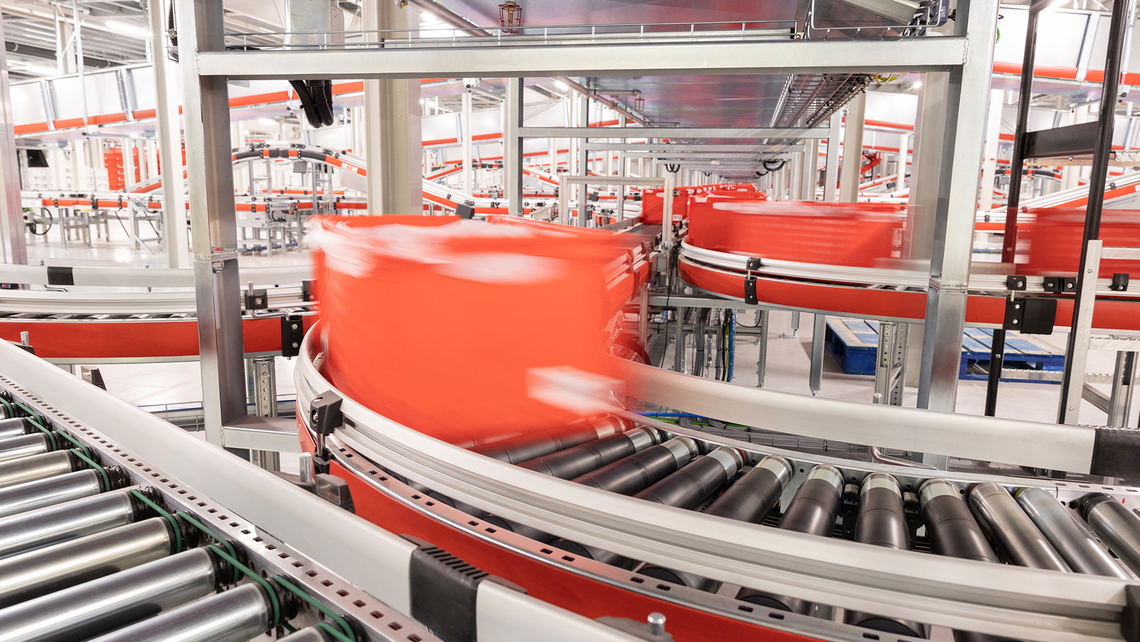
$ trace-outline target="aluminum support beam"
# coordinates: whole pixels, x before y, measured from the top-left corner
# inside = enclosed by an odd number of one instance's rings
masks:
[[[523,170],[524,166],[523,147],[523,139],[517,134],[523,123],[523,78],[509,78],[506,102],[506,121],[504,131],[504,185],[510,213],[516,216],[523,216]]]
[[[933,410],[954,412],[960,364],[960,344],[965,322],[965,313],[983,143],[991,77],[998,4],[993,0],[973,0],[959,3],[955,29],[971,42],[971,54],[963,67],[950,72],[946,123],[935,222],[923,346],[918,406]],[[941,467],[947,463],[941,459],[924,462]]]
[[[837,202],[839,195],[837,187],[839,168],[839,155],[842,125],[842,121],[839,114],[834,114],[830,117],[825,177],[823,197],[824,202]]]
[[[800,196],[801,200],[815,201],[816,187],[818,176],[818,140],[811,139],[805,142],[802,166],[801,187],[801,192]]]
[[[177,268],[185,266],[185,195],[182,176],[182,138],[179,123],[178,101],[174,97],[175,86],[177,82],[176,69],[166,55],[167,22],[164,10],[168,3],[149,2],[147,8],[150,29],[156,104],[157,136],[159,164],[163,178],[162,221],[162,239],[167,258],[167,268]]]
[[[949,98],[949,75],[944,73],[925,75],[920,90],[912,158],[911,187],[908,205],[906,231],[904,237],[904,256],[913,259],[927,259],[931,258],[938,196],[938,187],[942,170],[944,142],[946,135],[947,102]]]
[[[986,128],[986,137],[983,168],[982,183],[979,208],[981,212],[988,213],[992,207],[995,182],[997,156],[999,151],[1003,97],[1004,92],[1000,90],[991,90],[989,113]],[[1010,256],[1008,262],[1012,262],[1014,257]]]
[[[462,93],[461,134],[463,142],[462,153],[462,190],[464,194],[473,194],[473,171],[472,167],[473,155],[473,135],[471,122],[472,108],[472,97],[470,91]]]
[[[0,200],[0,260],[5,263],[27,264],[27,252],[20,195],[20,181],[14,133],[14,118],[9,86],[9,79],[6,48],[0,48],[0,112],[0,181],[3,187],[3,194]],[[3,40],[4,22],[0,16],[0,40]]]
[[[236,226],[227,82],[225,78],[199,76],[193,64],[182,64],[184,116],[187,144],[187,164],[200,356],[203,391],[204,419],[207,441],[221,445],[223,425],[246,414],[246,393]],[[197,0],[177,3],[180,60],[191,61],[198,51],[224,50],[224,25],[222,0]]]
[[[845,127],[843,146],[843,162],[840,173],[840,201],[848,203],[857,202],[862,162],[863,135],[866,103],[866,92],[860,92],[848,104],[846,112]]]
[[[621,136],[615,135],[619,128],[579,127],[522,127],[519,135],[528,138],[621,138],[625,139],[654,137],[710,139],[787,139],[828,138],[829,132],[828,128],[702,128],[698,127],[684,128],[628,128],[621,131]],[[590,149],[603,149],[592,144]],[[599,143],[599,145],[610,145],[613,143]]]
[[[880,73],[942,71],[961,66],[970,57],[966,37],[912,38],[893,42],[868,40],[854,41],[777,40],[757,42],[705,42],[627,45],[619,44],[478,46],[487,41],[470,38],[468,47],[427,47],[326,50],[203,52],[198,56],[198,68],[201,75],[249,79],[336,79],[587,76],[595,77],[652,76],[656,75],[873,72]]]

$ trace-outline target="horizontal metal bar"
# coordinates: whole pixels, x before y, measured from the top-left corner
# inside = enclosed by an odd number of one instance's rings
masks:
[[[563,174],[559,176],[560,182],[570,185],[574,184],[595,185],[650,186],[664,186],[666,179],[656,178],[622,177],[604,177],[582,176],[574,176]]]
[[[586,142],[589,151],[624,151],[630,154],[672,153],[689,152],[715,153],[719,152],[730,153],[752,153],[776,151],[802,151],[802,146],[796,145],[784,145],[750,144],[743,145],[727,144],[706,144],[694,143],[690,144],[654,143],[626,143]],[[659,127],[654,133],[662,131]]]
[[[1092,337],[1089,342],[1089,350],[1115,351],[1116,352],[1140,352],[1140,338],[1129,338],[1115,337],[1111,338],[1101,337]]]
[[[734,139],[820,139],[829,137],[829,129],[825,128],[691,128],[654,127],[649,128],[547,127],[524,127],[519,129],[519,136],[526,138],[661,138]],[[587,143],[587,149],[600,149],[588,143]]]
[[[722,383],[622,361],[618,363],[627,383],[627,394],[641,400],[678,410],[754,427],[804,436],[911,451],[1085,473],[1090,470],[1095,432],[1094,428],[979,417],[892,406],[858,403],[810,397]]]
[[[72,266],[70,270],[75,286],[194,288],[194,268],[161,268]],[[286,266],[260,267],[240,267],[242,283],[252,281],[256,285],[295,284],[312,277],[312,266],[308,264]],[[48,277],[48,266],[0,264],[0,282],[39,285],[50,285]]]
[[[1026,158],[1040,158],[1076,156],[1093,153],[1095,146],[1097,130],[1097,121],[1026,133],[1024,154]]]
[[[222,445],[228,448],[242,448],[275,452],[294,453],[301,452],[295,417],[280,417],[274,418],[248,415],[222,428]]]
[[[389,78],[582,76],[607,77],[702,74],[707,75],[783,73],[866,72],[882,73],[947,71],[965,64],[968,54],[966,37],[900,39],[895,41],[781,40],[754,42],[732,42],[645,44],[634,47],[619,45],[514,46],[469,48],[461,46],[426,49],[335,49],[311,51],[236,51],[199,53],[197,63],[199,75],[249,79],[372,79]]]
[[[1110,400],[1108,395],[1096,389],[1086,382],[1083,386],[1082,393],[1083,399],[1089,402],[1095,407],[1102,412],[1109,413],[1110,407]]]
[[[1113,247],[1106,247],[1102,248],[1102,259],[1133,260],[1140,260],[1140,247],[1132,247],[1117,246]]]

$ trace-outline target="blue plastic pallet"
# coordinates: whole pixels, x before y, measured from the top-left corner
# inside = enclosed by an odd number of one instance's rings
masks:
[[[829,319],[826,325],[825,345],[845,374],[874,375],[878,341],[878,322],[853,319]],[[1005,354],[1005,369],[1021,369],[1029,371],[1062,371],[1064,366],[1064,355],[1028,336],[1012,332],[1007,334]],[[987,378],[987,374],[971,372],[971,366],[977,366],[988,369],[993,330],[968,327],[963,335],[960,379],[983,380]],[[1056,383],[1025,378],[1003,377],[1002,381],[1019,381],[1039,383]]]

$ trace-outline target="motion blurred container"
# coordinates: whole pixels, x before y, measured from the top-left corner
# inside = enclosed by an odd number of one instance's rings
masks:
[[[443,440],[464,445],[559,428],[604,409],[602,402],[617,384],[604,359],[605,328],[614,312],[608,285],[615,280],[609,272],[628,270],[628,258],[610,233],[534,224],[509,224],[442,216],[322,217],[311,240],[316,247],[316,269],[326,360],[323,373],[345,394],[390,419]]]

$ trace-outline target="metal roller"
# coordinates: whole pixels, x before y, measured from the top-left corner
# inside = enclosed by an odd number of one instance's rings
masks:
[[[206,596],[218,589],[230,575],[229,566],[206,550],[200,548],[191,550],[43,596],[0,610],[0,642],[65,642],[88,639],[156,615],[161,612]]]
[[[8,410],[8,406],[0,405],[0,419],[4,419],[10,417],[10,411]]]
[[[727,485],[744,463],[742,455],[734,449],[722,447],[705,456],[696,457],[690,464],[634,497],[681,508],[689,509],[699,507]],[[716,585],[716,581],[696,575],[648,564],[638,569],[639,573],[662,580],[704,590],[710,590]]]
[[[1021,488],[1016,495],[1017,502],[1073,570],[1083,573],[1132,580],[1131,574],[1120,565],[1096,538],[1087,525],[1070,512],[1055,496],[1040,488]]]
[[[943,479],[929,479],[919,487],[919,500],[929,541],[934,553],[951,557],[996,563],[1000,563],[958,490],[953,484]],[[967,631],[953,630],[954,642],[1015,642],[1011,639]]]
[[[896,479],[889,474],[876,472],[866,475],[860,487],[859,511],[855,529],[855,541],[862,543],[901,550],[910,550],[910,539],[904,513],[902,494]],[[848,610],[843,617],[846,624],[894,634],[928,638],[929,628],[920,623]]]
[[[745,461],[739,451],[726,447],[720,447],[706,455],[697,457],[688,464],[679,470],[635,495],[636,498],[681,508],[689,509],[697,507],[710,499],[729,483]]]
[[[1071,572],[1068,565],[1005,488],[993,482],[985,482],[975,485],[969,492],[970,506],[983,527],[1000,546],[1006,556],[1014,564],[1026,567]]]
[[[89,469],[36,481],[28,482],[0,489],[0,518],[6,517],[98,494],[103,490],[101,476],[95,471]]]
[[[0,488],[4,488],[33,481],[70,473],[85,467],[81,460],[68,451],[55,451],[4,462],[0,462]]]
[[[518,466],[561,479],[574,479],[596,469],[646,449],[659,443],[658,432],[644,428],[638,428],[627,432],[583,444],[564,450],[523,462]]]
[[[1126,508],[1118,501],[1103,493],[1089,493],[1078,499],[1078,509],[1089,525],[1130,570],[1140,576],[1140,517]]]
[[[0,440],[23,435],[33,432],[39,432],[33,427],[31,423],[24,418],[0,418]],[[5,411],[4,407],[0,405],[0,411]]]
[[[0,559],[6,557],[121,526],[152,516],[153,512],[127,489],[123,489],[69,502],[32,512],[28,512],[0,520]],[[161,495],[154,489],[149,487],[143,491],[152,501],[161,502]]]
[[[743,475],[705,510],[705,514],[754,523],[761,522],[778,502],[793,473],[791,465],[782,457],[768,456]]]
[[[471,451],[509,463],[516,464],[602,438],[611,436],[621,431],[622,426],[615,420],[604,419],[576,422],[566,429],[522,436],[472,448]]]
[[[93,642],[167,642],[174,640],[181,642],[246,642],[266,632],[272,624],[271,604],[263,588],[257,584],[246,584],[177,608],[94,639]]]
[[[0,560],[0,608],[5,607],[165,557],[171,554],[174,542],[171,527],[164,518],[154,518]],[[182,536],[185,543],[191,530]]]
[[[966,504],[953,484],[943,479],[929,479],[919,487],[919,500],[932,550],[937,554],[958,558],[1000,563]]]
[[[676,437],[658,446],[654,446],[574,479],[574,482],[625,495],[635,494],[664,478],[686,464],[699,453],[696,442],[688,437]]]
[[[817,465],[808,475],[781,518],[778,528],[829,538],[834,530],[844,482],[840,470],[828,465]],[[744,587],[737,595],[738,599],[772,608],[806,614],[811,611],[812,603],[802,599],[777,595]]]
[[[27,434],[0,439],[0,461],[7,461],[48,452],[52,449],[46,434],[37,432],[33,434]]]
[[[282,638],[277,642],[329,642],[328,637],[320,629],[313,627],[309,627],[297,631]]]

